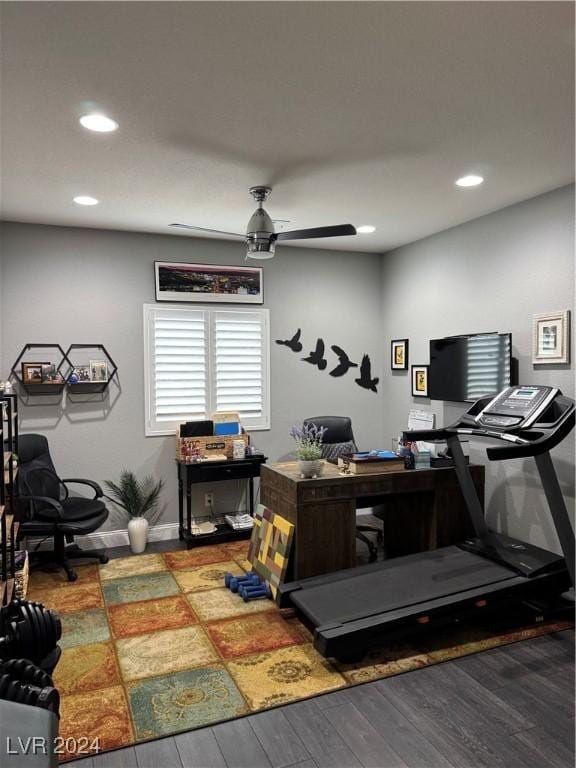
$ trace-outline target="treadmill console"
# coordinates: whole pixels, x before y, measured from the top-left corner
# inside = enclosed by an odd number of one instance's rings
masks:
[[[494,397],[476,418],[476,424],[495,430],[507,431],[528,428],[540,417],[558,393],[558,389],[549,386],[530,385],[526,386],[515,386],[507,388]]]

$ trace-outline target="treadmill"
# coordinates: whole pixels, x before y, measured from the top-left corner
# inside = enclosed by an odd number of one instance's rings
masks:
[[[475,536],[459,544],[280,585],[277,600],[281,608],[291,606],[314,631],[314,646],[324,656],[350,662],[359,661],[371,647],[387,642],[394,637],[480,616],[480,611],[506,617],[522,610],[530,610],[537,620],[542,620],[546,606],[571,605],[560,597],[575,584],[574,566],[575,548],[574,532],[549,452],[571,432],[575,424],[575,403],[551,386],[530,385],[508,387],[497,395],[481,398],[451,426],[441,429],[403,432],[406,440],[447,442],[467,508],[473,524]],[[460,444],[460,436],[489,439],[501,444],[486,448],[488,460],[495,461],[534,457],[562,550],[563,556],[488,529],[480,502]]]

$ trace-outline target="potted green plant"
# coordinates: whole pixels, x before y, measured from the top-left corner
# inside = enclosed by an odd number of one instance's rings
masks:
[[[290,435],[295,440],[297,447],[298,466],[301,477],[306,478],[312,478],[321,474],[322,468],[322,442],[326,427],[318,427],[312,423],[307,423],[303,427],[293,426],[290,431]]]
[[[149,521],[155,517],[158,511],[159,498],[163,485],[163,480],[156,481],[152,476],[146,476],[140,482],[132,471],[122,470],[118,484],[112,481],[106,481],[106,485],[111,494],[108,498],[122,511],[124,517],[128,519],[127,529],[132,553],[139,554],[146,549]]]

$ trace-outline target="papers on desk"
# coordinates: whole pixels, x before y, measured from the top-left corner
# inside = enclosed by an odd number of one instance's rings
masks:
[[[429,430],[434,429],[435,423],[435,414],[430,412],[418,409],[412,409],[409,411],[408,424],[408,430]],[[422,441],[417,441],[416,445],[418,452],[429,451],[431,457],[436,457],[439,451],[444,447],[444,443],[440,444]]]

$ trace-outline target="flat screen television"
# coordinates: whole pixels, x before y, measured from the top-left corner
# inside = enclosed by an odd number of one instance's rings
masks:
[[[430,399],[461,402],[472,402],[483,396],[495,394],[514,383],[512,368],[512,339],[510,333],[486,333],[442,338],[430,341],[429,394]]]

